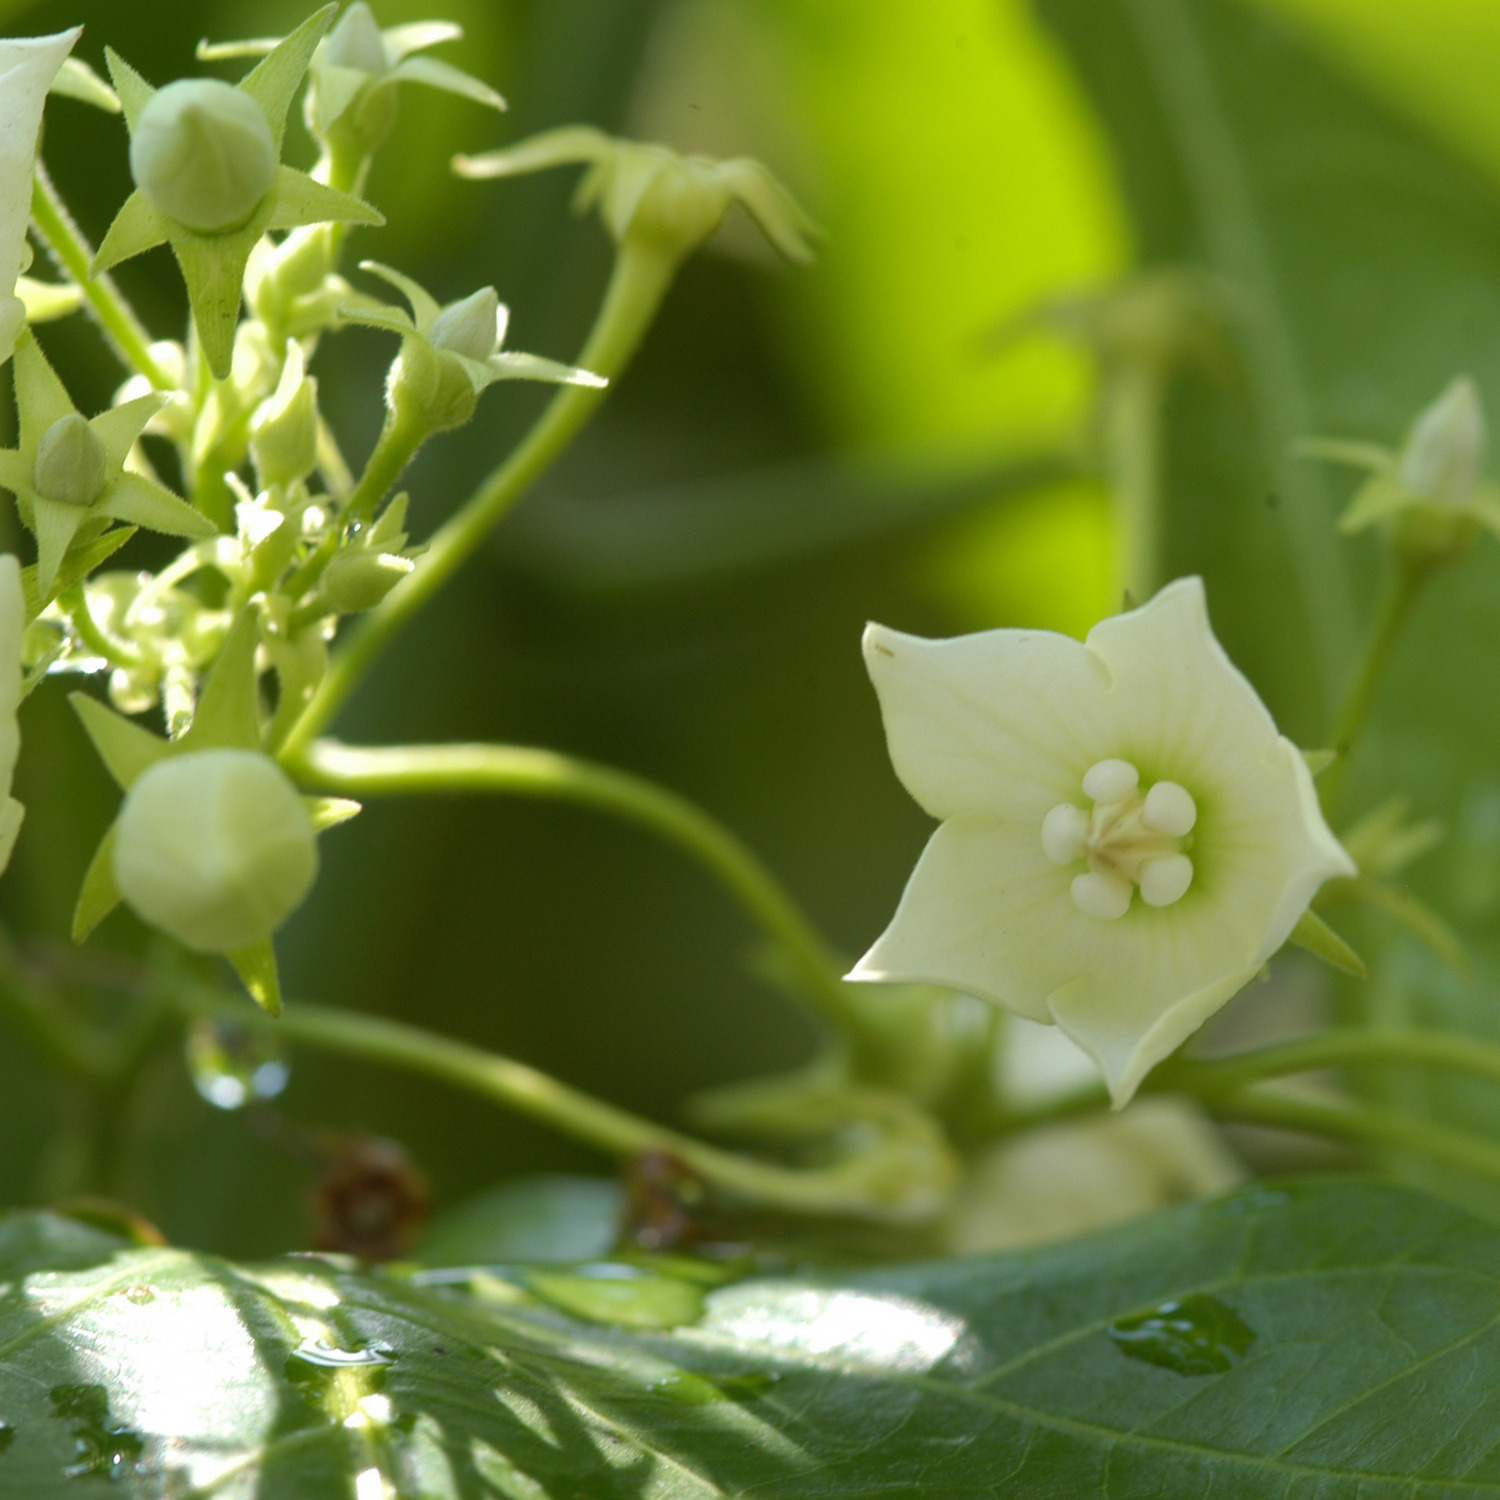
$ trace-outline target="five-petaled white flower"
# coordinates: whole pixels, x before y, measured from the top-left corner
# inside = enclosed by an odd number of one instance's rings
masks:
[[[54,35],[34,38],[0,40],[0,363],[9,358],[26,323],[25,307],[15,293],[17,279],[30,263],[30,250],[26,238],[31,208],[35,157],[47,91],[81,32],[81,27]]]
[[[1173,582],[1142,608],[1100,622],[1083,643],[1051,632],[1004,629],[935,642],[870,625],[864,643],[897,774],[919,803],[942,822],[917,865],[890,926],[848,976],[854,980],[937,983],[966,991],[1034,1020],[1057,1024],[1096,1059],[1118,1108],[1131,1097],[1146,1074],[1252,978],[1285,941],[1324,880],[1357,872],[1323,819],[1307,765],[1211,633],[1200,579]]]

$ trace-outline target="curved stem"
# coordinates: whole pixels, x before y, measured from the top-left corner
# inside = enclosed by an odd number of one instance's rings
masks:
[[[345,519],[352,524],[362,524],[372,519],[380,501],[392,488],[429,434],[427,429],[418,424],[391,414],[387,418],[375,447],[344,509]]]
[[[1207,1106],[1217,1119],[1258,1124],[1414,1152],[1500,1184],[1500,1147],[1480,1138],[1408,1116],[1362,1105],[1330,1104],[1271,1091],[1254,1090],[1215,1098]]]
[[[288,740],[289,752],[301,751],[326,728],[380,652],[478,548],[493,527],[552,464],[596,410],[606,393],[597,387],[563,385],[527,436],[505,462],[496,468],[457,513],[437,531],[413,573],[376,608],[362,618],[336,654],[322,686]],[[622,246],[597,321],[577,363],[612,380],[623,370],[650,323],[675,271],[677,263]]]
[[[288,1005],[277,1022],[240,1004],[198,994],[181,997],[189,1010],[233,1019],[240,1024],[263,1025],[307,1045],[423,1073],[494,1100],[618,1157],[649,1151],[668,1151],[711,1185],[769,1206],[803,1214],[850,1214],[879,1219],[903,1217],[898,1203],[882,1195],[878,1171],[867,1183],[858,1157],[838,1166],[803,1170],[783,1167],[724,1151],[594,1098],[520,1062],[403,1023],[337,1009],[307,1005]]]
[[[80,582],[64,591],[59,600],[83,643],[97,655],[115,666],[131,670],[148,666],[147,658],[136,648],[106,631],[92,615],[84,587]]]
[[[713,871],[784,953],[801,988],[827,1018],[847,1029],[858,1025],[833,958],[824,942],[765,866],[735,835],[687,799],[632,774],[547,750],[482,744],[363,749],[324,740],[297,754],[285,749],[280,757],[294,775],[330,793],[355,797],[390,795],[448,795],[465,792],[499,793],[545,798],[593,806],[647,827],[688,852]]]
[[[1412,1029],[1337,1030],[1220,1059],[1174,1061],[1159,1068],[1150,1081],[1152,1091],[1182,1091],[1209,1102],[1264,1080],[1339,1066],[1374,1063],[1427,1066],[1465,1073],[1500,1085],[1500,1046],[1469,1036]]]
[[[75,224],[39,160],[34,177],[32,217],[62,268],[78,286],[125,364],[147,378],[157,390],[170,391],[178,388],[150,352],[150,336],[107,273],[92,278],[89,270],[94,253]]]

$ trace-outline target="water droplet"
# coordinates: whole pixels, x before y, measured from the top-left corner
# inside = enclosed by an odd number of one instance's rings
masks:
[[[208,1103],[223,1110],[236,1110],[254,1101],[272,1099],[284,1091],[289,1080],[289,1069],[278,1043],[266,1027],[246,1027],[234,1022],[208,1018],[195,1021],[186,1034],[186,1059],[195,1088]]]
[[[739,1402],[757,1399],[768,1395],[774,1386],[783,1378],[780,1372],[749,1372],[738,1375],[714,1377],[714,1382],[728,1399]]]
[[[113,1421],[110,1416],[107,1389],[100,1384],[71,1384],[52,1387],[49,1396],[57,1419],[73,1422],[75,1461],[62,1469],[65,1478],[100,1476],[113,1480],[123,1479],[133,1473],[144,1446],[141,1435]]]
[[[355,1350],[345,1350],[332,1345],[322,1339],[306,1340],[293,1351],[290,1358],[312,1365],[328,1368],[338,1368],[384,1366],[394,1363],[394,1354],[372,1347]]]
[[[0,1454],[4,1453],[14,1441],[16,1436],[16,1429],[8,1422],[0,1421]]]
[[[1225,1373],[1245,1354],[1256,1335],[1229,1306],[1207,1294],[1195,1294],[1163,1303],[1150,1311],[1122,1317],[1109,1324],[1108,1335],[1124,1355],[1189,1376]]]

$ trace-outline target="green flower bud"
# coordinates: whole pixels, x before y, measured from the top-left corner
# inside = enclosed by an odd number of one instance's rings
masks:
[[[1481,478],[1487,451],[1487,427],[1478,390],[1470,377],[1460,375],[1416,419],[1400,459],[1398,474],[1400,485],[1415,494],[1441,501],[1460,501],[1466,498]]]
[[[398,417],[415,421],[429,432],[445,431],[462,425],[471,419],[477,406],[478,393],[468,372],[452,352],[436,349],[420,337],[407,337],[390,371],[387,389],[388,404]]]
[[[98,498],[105,485],[109,467],[109,457],[104,444],[85,418],[75,412],[60,418],[49,427],[38,444],[34,468],[34,488],[43,498],[79,506],[88,506]]]
[[[414,562],[398,555],[353,547],[336,554],[324,572],[321,591],[326,603],[340,613],[352,613],[370,609],[380,604],[393,587],[414,570]]]
[[[481,362],[496,352],[502,336],[501,309],[497,293],[493,287],[486,287],[446,307],[432,323],[427,333],[428,340],[435,347]]]
[[[303,900],[314,881],[318,863],[314,831],[303,802],[285,773],[268,756],[252,750],[215,749],[172,756],[158,761],[136,779],[125,798],[117,824],[112,868],[121,896],[141,918],[198,952],[233,952],[267,938]]]
[[[274,183],[278,166],[278,153],[269,123],[262,108],[244,91],[215,79],[185,79],[166,85],[153,96],[141,114],[130,139],[130,167],[136,183],[152,205],[169,218],[199,232],[212,233],[234,229],[248,220]]]
[[[249,448],[261,486],[289,485],[309,475],[317,464],[318,409],[316,380],[305,376],[300,347],[292,342],[279,386],[273,396],[258,409],[252,425]]]
[[[390,65],[385,45],[370,8],[363,0],[355,0],[329,33],[322,47],[321,63],[361,71],[378,77],[388,71]]]

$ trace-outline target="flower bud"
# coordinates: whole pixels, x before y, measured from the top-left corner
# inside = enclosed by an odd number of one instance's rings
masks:
[[[316,381],[305,374],[300,348],[293,342],[276,393],[260,407],[253,422],[249,448],[261,486],[289,485],[311,474],[317,463],[318,412]]]
[[[320,61],[328,65],[356,70],[376,76],[383,75],[390,67],[384,41],[369,6],[362,0],[356,0],[346,10],[323,43]]]
[[[108,474],[109,460],[105,446],[86,419],[75,412],[60,418],[47,429],[39,442],[34,465],[34,482],[37,493],[45,499],[81,506],[92,505],[104,488]]]
[[[446,307],[431,324],[427,336],[432,346],[478,361],[483,361],[496,352],[502,335],[501,320],[502,310],[494,287],[486,287]]]
[[[1487,453],[1487,429],[1480,397],[1474,382],[1468,376],[1459,376],[1415,421],[1400,460],[1399,481],[1409,491],[1431,499],[1457,502],[1467,497],[1481,477]]]
[[[265,113],[250,95],[218,79],[183,79],[158,90],[142,112],[131,137],[130,164],[134,179],[150,203],[169,218],[202,233],[224,232],[245,223],[273,185],[278,166],[278,151]]]
[[[113,862],[115,880],[123,898],[139,916],[197,952],[235,952],[269,936],[303,900],[315,879],[318,862],[313,828],[303,803],[287,776],[270,757],[253,750],[214,749],[167,757],[143,771],[127,793],[117,824]]]
[[[398,416],[415,421],[431,432],[445,431],[462,425],[471,419],[477,406],[478,394],[466,369],[451,352],[437,349],[421,338],[409,337],[403,340],[401,351],[391,367],[387,389],[388,404]]]
[[[340,613],[353,613],[373,608],[406,576],[413,571],[414,565],[409,559],[394,554],[377,552],[361,548],[351,548],[336,554],[323,573],[321,592],[327,604]]]

